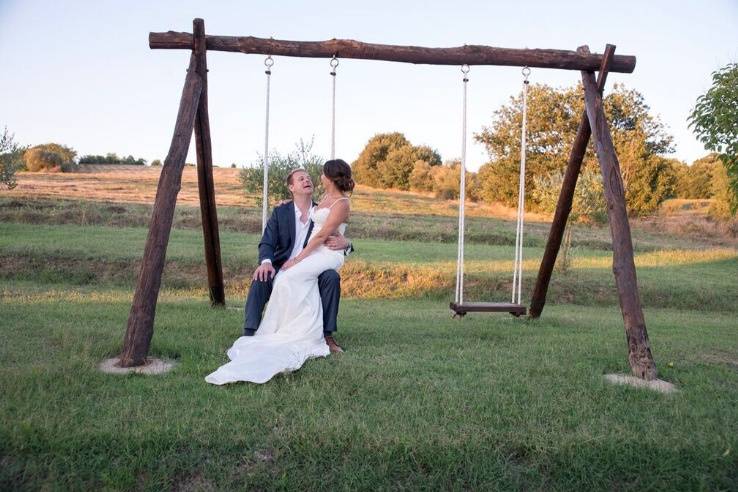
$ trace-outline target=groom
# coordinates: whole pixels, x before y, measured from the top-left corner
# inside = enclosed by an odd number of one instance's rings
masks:
[[[253,336],[261,322],[263,310],[271,294],[273,279],[277,272],[286,261],[298,255],[306,245],[314,224],[309,218],[309,211],[313,207],[312,196],[314,188],[310,177],[304,169],[295,169],[289,173],[286,182],[294,200],[275,207],[263,233],[259,248],[259,267],[255,270],[245,306],[244,336]],[[333,335],[337,328],[337,318],[340,296],[340,278],[336,270],[327,270],[319,276],[318,281],[323,311],[324,338],[332,353],[344,352],[336,342]],[[344,236],[330,236],[325,245],[334,250],[343,250],[346,255],[354,250],[352,245]]]

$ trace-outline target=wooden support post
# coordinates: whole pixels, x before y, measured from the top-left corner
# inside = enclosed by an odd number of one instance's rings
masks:
[[[591,134],[591,130],[585,109],[582,115],[573,146],[570,153],[563,181],[554,216],[534,289],[532,294],[529,314],[531,318],[537,318],[541,315],[545,302],[548,288],[568,219],[571,209],[575,188]],[[597,88],[601,94],[604,87],[610,64],[614,56],[615,46],[608,44],[605,51],[597,78]],[[589,51],[585,45],[576,51],[586,55]]]
[[[181,178],[192,135],[194,122],[202,88],[202,80],[196,69],[196,56],[192,54],[182,93],[172,141],[160,175],[141,267],[130,312],[119,365],[123,367],[131,367],[145,364],[153,332],[153,326],[156,306],[171,228],[177,196],[181,185]]]
[[[194,126],[197,158],[198,183],[204,243],[205,260],[207,268],[208,286],[210,301],[212,306],[225,306],[224,284],[222,269],[217,214],[212,165],[212,150],[208,111],[207,82],[207,69],[204,21],[198,18],[193,21],[194,42],[193,51],[196,61],[196,70],[202,81],[202,89],[197,110],[197,114]]]
[[[629,355],[629,363],[633,374],[643,379],[650,380],[657,378],[657,371],[651,351],[640,300],[635,269],[632,242],[626,207],[622,178],[616,153],[612,141],[601,98],[593,72],[581,72],[585,95],[585,106],[603,179],[604,191],[607,203],[613,250],[613,268],[625,329]]]

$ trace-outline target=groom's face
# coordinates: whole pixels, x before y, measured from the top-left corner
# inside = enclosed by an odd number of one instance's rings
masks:
[[[313,184],[310,177],[307,172],[299,171],[293,174],[292,179],[292,183],[288,186],[293,196],[300,195],[312,195],[313,191]]]

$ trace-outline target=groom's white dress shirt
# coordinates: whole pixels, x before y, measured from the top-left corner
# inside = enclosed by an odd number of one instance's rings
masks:
[[[288,259],[293,259],[303,250],[303,246],[306,239],[311,219],[312,211],[313,207],[311,206],[306,213],[307,218],[304,224],[301,220],[301,212],[299,207],[295,206],[295,225],[296,229],[295,234],[295,241],[293,249]]]
[[[306,211],[307,218],[304,224],[301,220],[302,215],[299,207],[295,206],[294,208],[295,212],[295,243],[288,260],[294,258],[303,250],[303,246],[309,229],[310,219],[314,206],[312,206]],[[267,263],[271,263],[271,260],[267,258],[262,261],[262,264]]]

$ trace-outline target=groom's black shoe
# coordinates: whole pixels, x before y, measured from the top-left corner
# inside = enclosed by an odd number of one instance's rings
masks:
[[[329,347],[331,353],[340,353],[344,352],[344,351],[336,342],[332,335],[327,335],[324,337],[325,341]]]
[[[255,329],[251,329],[248,328],[244,329],[244,336],[254,336],[254,335],[256,331]]]

